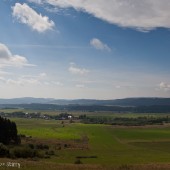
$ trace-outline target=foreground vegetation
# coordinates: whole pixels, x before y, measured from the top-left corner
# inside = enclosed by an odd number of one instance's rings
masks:
[[[22,146],[29,146],[32,151],[37,148],[37,146],[45,146],[45,148],[38,147],[38,156],[34,157],[29,156],[25,159],[20,158],[10,159],[5,158],[1,159],[1,162],[6,162],[10,161],[15,162],[19,162],[23,170],[52,169],[82,169],[109,169],[132,170],[149,169],[159,170],[170,169],[170,126],[168,123],[160,125],[132,126],[104,125],[106,124],[84,124],[79,121],[59,120],[29,119],[21,118],[12,118],[12,121],[16,122],[18,128],[18,132],[22,137]],[[137,116],[129,113],[128,118],[134,118]],[[153,117],[160,117],[157,115],[150,115]],[[11,169],[1,166],[2,169]],[[112,117],[109,112],[107,117]],[[126,118],[122,113],[121,117]],[[113,116],[117,118],[117,115]],[[167,118],[167,115],[163,116]],[[95,117],[96,115],[91,116]]]

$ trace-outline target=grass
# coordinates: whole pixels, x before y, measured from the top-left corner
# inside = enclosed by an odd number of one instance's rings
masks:
[[[114,134],[121,140],[127,141],[136,140],[142,141],[145,140],[150,141],[157,140],[155,141],[160,140],[164,140],[168,139],[169,141],[170,137],[170,129],[165,127],[166,128],[141,128],[135,127],[137,128],[132,127],[134,128],[128,128],[118,129],[120,128],[113,129]]]
[[[25,135],[39,138],[67,138],[67,139],[71,137],[69,134],[66,135],[62,134],[63,124],[62,126],[61,121],[52,120],[36,119],[30,119],[18,118],[14,118],[10,120],[12,120],[16,122],[17,123],[18,131],[19,134],[27,134]],[[66,132],[68,133],[70,132]]]
[[[80,139],[84,136],[88,137],[88,149],[65,149],[57,150],[56,153],[57,156],[44,160],[44,166],[54,166],[65,166],[69,165],[74,167],[73,169],[78,167],[91,167],[91,169],[102,169],[112,167],[111,170],[115,167],[119,167],[119,170],[124,164],[124,170],[128,165],[136,166],[140,164],[143,166],[149,164],[154,164],[152,165],[160,164],[167,165],[170,161],[170,126],[165,126],[140,127],[114,127],[109,125],[72,123],[64,122],[64,128],[60,121],[52,120],[28,119],[18,119],[11,119],[17,123],[19,133],[23,134],[44,140],[72,140]],[[83,156],[88,158],[81,159],[84,165],[73,165],[75,161],[77,156]],[[22,163],[27,167],[28,162]],[[94,155],[97,158],[89,158]],[[38,163],[36,166],[40,166]],[[156,165],[155,169],[158,167]]]
[[[168,170],[170,169],[170,165],[168,164],[156,164],[138,165],[126,165],[126,164],[119,166],[114,166],[116,167],[110,166],[95,165],[87,164],[82,164],[78,165],[72,164],[65,164],[51,163],[42,161],[34,162],[36,161],[20,160],[18,161],[12,161],[15,162],[19,162],[21,165],[21,169],[24,170],[40,170],[38,169],[45,170],[49,170],[47,169],[54,170]],[[5,167],[1,167],[0,169],[4,170],[8,170],[13,169],[13,170],[17,170],[20,168]],[[1,161],[6,163],[7,162],[12,160],[2,159]]]

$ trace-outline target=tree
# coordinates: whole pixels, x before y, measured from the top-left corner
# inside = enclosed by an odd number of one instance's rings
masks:
[[[13,122],[8,119],[0,117],[0,143],[2,143],[6,145],[13,143],[14,144],[19,144],[20,142],[20,138],[17,134],[17,127],[15,123],[16,122]]]

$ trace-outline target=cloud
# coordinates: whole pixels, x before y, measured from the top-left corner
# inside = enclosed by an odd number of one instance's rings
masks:
[[[39,76],[42,78],[46,77],[47,75],[47,74],[43,72],[42,74],[41,72]]]
[[[18,55],[13,55],[6,45],[0,43],[0,65],[1,69],[3,67],[11,67],[11,66],[15,67],[30,66],[34,66],[36,65],[29,64],[27,59],[25,57]]]
[[[76,87],[79,88],[85,88],[85,85],[83,84],[77,84]]]
[[[74,63],[70,63],[70,65],[69,69],[68,69],[71,74],[80,75],[85,75],[89,73],[90,71],[84,68],[80,68],[76,66],[75,65]]]
[[[89,13],[90,14],[97,18],[101,19],[108,22],[112,24],[115,24],[124,27],[129,27],[137,29],[140,31],[148,31],[157,28],[157,27],[170,28],[170,11],[169,13],[170,5],[170,1],[168,0],[106,0],[108,1],[100,0],[47,0],[31,0],[32,2],[39,3],[47,3],[56,7],[65,8],[73,7],[76,11],[77,10]]]
[[[47,76],[47,74],[43,72],[44,73],[41,73],[37,75],[22,75],[22,77],[20,77],[25,79],[26,78],[35,78],[39,80],[45,79]]]
[[[122,87],[120,85],[116,85],[115,88],[120,89]]]
[[[0,82],[5,82],[5,78],[4,77],[0,77]]]
[[[5,71],[0,70],[0,76],[4,76],[11,75],[13,74]]]
[[[63,86],[63,83],[56,81],[58,82],[53,81],[52,84],[54,84],[56,86]]]
[[[38,4],[42,4],[44,2],[41,0],[28,0],[28,2],[33,2]]]
[[[50,80],[45,72],[42,72],[42,73],[35,75],[23,75],[15,79],[5,79],[4,81],[8,84],[18,85],[21,86],[36,85],[40,85],[44,86],[42,85],[49,86],[55,86],[62,87],[63,85],[64,84],[58,81],[54,81],[56,80],[52,81]]]
[[[97,49],[102,50],[112,51],[111,50],[107,45],[108,44],[105,44],[100,40],[96,38],[94,38],[90,41],[90,45]]]
[[[9,50],[4,44],[0,44],[0,59],[5,59],[6,60],[10,59],[10,56],[12,56],[11,52]]]
[[[53,86],[57,87],[55,86],[62,87],[63,87],[63,83],[59,82],[52,81],[46,82],[48,81],[44,82],[43,81],[43,85],[50,86],[52,86],[55,87]]]
[[[34,85],[40,85],[41,83],[39,80],[31,78],[27,79],[29,78],[26,79],[24,78],[20,78],[16,80],[12,79],[7,79],[6,82],[8,85],[17,85],[21,86]]]
[[[9,85],[17,85],[21,86],[36,85],[41,85],[43,84],[45,79],[46,79],[47,74],[43,72],[44,73],[41,73],[37,75],[23,75],[19,77],[14,79],[15,78],[8,78],[4,79],[4,82]]]
[[[159,89],[166,91],[169,91],[170,89],[170,84],[163,82],[162,81],[159,85]]]
[[[39,14],[34,10],[26,4],[24,3],[25,4],[16,3],[15,6],[12,7],[13,13],[12,12],[13,17],[15,17],[19,22],[27,25],[32,28],[32,29],[41,33],[46,31],[48,30],[52,30],[55,25],[53,21],[48,18],[47,16],[43,16],[40,14]]]

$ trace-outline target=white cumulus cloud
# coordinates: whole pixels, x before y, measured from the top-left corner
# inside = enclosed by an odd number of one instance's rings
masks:
[[[15,6],[12,7],[13,13],[12,13],[15,18],[20,22],[27,25],[32,28],[32,29],[37,31],[40,32],[45,32],[45,31],[53,29],[54,25],[55,26],[54,22],[47,17],[48,16],[43,16],[40,14],[39,14],[25,3],[24,4],[16,3]]]
[[[0,44],[0,65],[1,69],[3,67],[8,67],[12,66],[15,67],[30,66],[35,66],[33,65],[28,63],[28,61],[25,57],[18,55],[13,55],[6,45],[5,45],[1,43]]]
[[[169,91],[170,89],[170,84],[169,84],[165,82],[161,82],[159,85],[159,88],[162,90]]]
[[[104,43],[100,40],[96,38],[94,38],[90,41],[90,45],[97,49],[101,50],[105,50],[110,51],[112,50],[108,47],[108,45]]]
[[[124,27],[130,27],[143,31],[148,31],[157,28],[157,27],[170,28],[170,11],[169,13],[170,5],[170,1],[168,0],[106,0],[108,1],[100,0],[31,0],[31,2],[40,3],[47,3],[56,7],[63,8],[67,8],[71,7],[75,9],[76,10],[80,10],[84,12],[86,12],[98,18],[108,22],[112,24],[115,24]]]
[[[70,63],[70,65],[69,69],[68,69],[71,74],[80,75],[85,75],[89,73],[90,71],[84,68],[77,67],[74,63]]]

